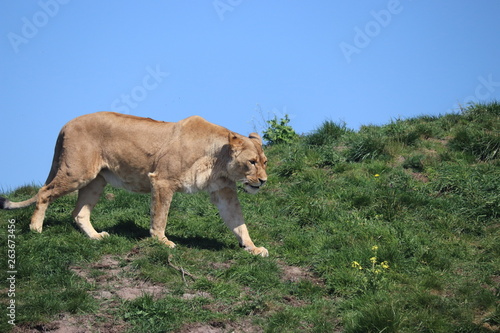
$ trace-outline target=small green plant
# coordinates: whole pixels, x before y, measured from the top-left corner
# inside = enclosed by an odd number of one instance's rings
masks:
[[[353,268],[359,272],[360,281],[361,285],[361,289],[368,291],[375,291],[381,289],[385,285],[386,281],[385,275],[386,271],[390,269],[388,261],[380,261],[378,254],[378,246],[374,245],[371,250],[372,250],[372,255],[369,259],[370,264],[367,266],[363,266],[357,261],[352,261],[351,266]]]
[[[293,128],[289,124],[290,120],[288,114],[285,114],[284,118],[278,119],[277,115],[272,119],[267,121],[268,127],[262,132],[264,133],[263,138],[269,145],[284,143],[292,143],[298,136]]]

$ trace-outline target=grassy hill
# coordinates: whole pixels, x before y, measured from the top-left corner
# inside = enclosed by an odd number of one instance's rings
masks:
[[[10,221],[15,220],[15,297],[8,296],[9,286],[3,287],[0,300],[5,313],[11,298],[16,302],[16,327],[12,327],[3,314],[0,331],[27,332],[79,329],[95,332],[411,332],[492,332],[500,330],[500,104],[496,102],[464,108],[461,113],[393,121],[385,126],[364,126],[358,131],[351,131],[342,124],[327,121],[310,134],[299,137],[288,143],[267,146],[269,183],[257,196],[239,193],[250,232],[257,246],[267,246],[270,258],[254,257],[239,249],[233,236],[225,227],[205,194],[187,195],[177,194],[171,208],[167,234],[179,247],[169,249],[149,239],[149,197],[108,188],[93,213],[93,223],[97,230],[107,230],[112,236],[100,242],[89,240],[77,230],[70,215],[77,197],[71,195],[60,199],[49,207],[43,234],[29,232],[30,209],[0,212],[0,244],[6,253]],[[12,199],[24,199],[34,195],[36,188],[23,187],[7,195]],[[7,259],[1,259],[0,268],[4,273],[10,270]]]

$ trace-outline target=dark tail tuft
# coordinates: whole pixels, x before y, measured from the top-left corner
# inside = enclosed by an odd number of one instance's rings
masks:
[[[0,209],[10,210],[27,207],[35,203],[36,203],[38,195],[35,195],[35,196],[27,200],[20,202],[12,202],[9,200],[5,198],[0,196]]]
[[[0,197],[0,209],[5,209],[6,204],[8,200],[6,198],[2,197]]]

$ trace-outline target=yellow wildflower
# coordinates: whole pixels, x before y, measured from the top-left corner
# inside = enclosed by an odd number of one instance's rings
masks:
[[[375,244],[372,248],[372,251],[377,251],[378,250],[378,246],[376,245]]]
[[[385,269],[389,269],[390,266],[389,265],[387,261],[383,261],[380,265],[381,265],[381,267]]]
[[[370,260],[371,263],[374,264],[377,262],[377,257],[371,257]]]
[[[357,268],[357,269],[361,270],[363,269],[361,265],[356,261],[353,261],[351,265],[353,268]]]
[[[376,177],[376,178],[380,176],[379,174],[375,174],[374,177]]]

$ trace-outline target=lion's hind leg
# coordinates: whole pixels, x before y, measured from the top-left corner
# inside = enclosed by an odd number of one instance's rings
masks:
[[[157,239],[164,244],[173,249],[176,245],[166,237],[165,232],[168,214],[171,202],[174,192],[171,188],[170,184],[155,173],[149,173],[148,176],[152,185],[151,198],[151,220],[150,233],[152,237]]]
[[[51,202],[58,198],[74,191],[78,188],[76,187],[68,186],[64,186],[60,183],[56,181],[52,181],[51,183],[43,186],[39,191],[36,197],[36,206],[33,214],[31,219],[30,228],[33,231],[41,233],[42,231],[45,214],[48,207]]]
[[[79,190],[77,203],[72,215],[80,229],[89,237],[93,239],[100,239],[110,235],[106,232],[102,232],[98,233],[91,224],[90,219],[91,212],[99,199],[106,184],[105,180],[102,176],[98,175],[94,180]]]

